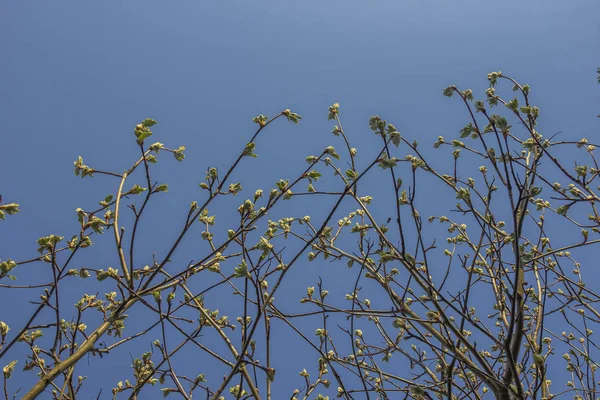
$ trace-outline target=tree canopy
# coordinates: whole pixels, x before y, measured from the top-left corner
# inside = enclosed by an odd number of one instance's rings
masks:
[[[27,291],[34,310],[25,317],[3,312],[0,324],[0,358],[3,362],[4,397],[75,399],[105,396],[109,390],[114,398],[153,398],[160,390],[165,397],[193,398],[392,399],[478,399],[492,396],[501,399],[597,398],[598,347],[593,334],[600,317],[597,281],[588,279],[600,239],[597,143],[582,137],[575,139],[538,131],[539,110],[533,89],[500,71],[487,74],[489,87],[481,95],[452,84],[442,94],[464,106],[465,125],[455,136],[424,143],[377,114],[367,122],[378,151],[362,153],[342,127],[343,107],[336,103],[328,108],[332,145],[308,155],[296,174],[255,189],[236,179],[238,170],[252,168],[252,158],[262,157],[261,146],[281,123],[302,123],[302,117],[288,108],[270,117],[261,114],[251,119],[257,127],[231,164],[207,168],[197,200],[174,209],[151,207],[162,196],[169,196],[169,182],[153,178],[168,157],[185,164],[185,147],[155,141],[155,120],[148,118],[135,125],[131,139],[139,149],[125,171],[104,170],[101,165],[86,165],[85,154],[73,162],[76,177],[95,180],[109,194],[76,210],[77,230],[39,237],[36,255],[20,260],[10,258],[10,249],[1,250],[0,291]],[[130,367],[118,382],[105,382],[88,368],[125,352],[131,355]],[[170,237],[152,222],[179,217],[180,232]],[[19,203],[0,203],[0,218],[18,218]],[[12,384],[17,373],[33,376],[24,387]],[[224,226],[218,222],[220,214],[235,215],[236,223]],[[26,272],[35,264],[43,265],[43,278]],[[97,265],[98,254],[111,257],[114,265]],[[296,347],[303,354],[279,359],[278,354],[291,354]],[[369,192],[375,185],[386,188],[376,196]],[[313,284],[300,288],[300,275]],[[435,196],[434,202],[423,203],[423,196]],[[87,389],[93,379],[100,390]],[[180,362],[192,356],[197,363]],[[315,213],[301,213],[303,205]]]

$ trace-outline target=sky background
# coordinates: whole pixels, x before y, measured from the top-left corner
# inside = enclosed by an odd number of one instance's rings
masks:
[[[171,1],[72,2],[56,1],[4,2],[0,7],[0,192],[5,203],[18,202],[23,212],[0,223],[0,257],[20,260],[35,255],[35,239],[53,232],[70,238],[76,228],[75,207],[91,207],[113,190],[116,182],[102,178],[86,181],[74,178],[73,162],[80,154],[89,166],[121,172],[138,154],[132,131],[135,124],[148,116],[158,121],[153,138],[172,148],[185,144],[187,157],[182,165],[168,157],[155,168],[154,179],[169,182],[169,195],[157,200],[154,210],[170,217],[144,229],[165,235],[148,234],[146,240],[152,252],[171,239],[191,201],[203,198],[197,186],[208,166],[228,167],[256,128],[250,119],[258,114],[273,115],[288,107],[304,117],[300,125],[278,122],[257,143],[258,158],[236,173],[233,181],[250,182],[248,188],[270,188],[278,178],[293,178],[305,166],[304,157],[319,153],[326,145],[343,145],[330,134],[332,124],[327,121],[327,106],[339,101],[344,128],[360,154],[372,154],[378,145],[368,129],[368,118],[376,113],[396,125],[402,134],[428,145],[439,135],[451,137],[468,121],[460,102],[442,97],[442,88],[452,84],[473,89],[476,97],[483,99],[487,73],[500,70],[531,86],[534,101],[542,110],[540,132],[561,133],[565,139],[593,138],[598,132],[599,93],[595,71],[600,65],[600,3],[596,1],[255,1]],[[0,319],[18,325],[34,308],[26,300],[38,296],[0,289]],[[123,378],[129,362],[128,356],[119,361],[89,360],[112,385]],[[298,380],[291,373],[278,379],[278,386],[287,387]],[[424,207],[435,207],[435,187],[422,200]],[[12,385],[28,387],[32,379],[19,373]],[[43,276],[41,265],[20,274]],[[101,269],[103,260],[81,260],[81,265],[93,263]],[[90,379],[90,392],[101,385]],[[161,395],[157,390],[148,392],[145,398]],[[226,214],[220,222],[227,226]]]

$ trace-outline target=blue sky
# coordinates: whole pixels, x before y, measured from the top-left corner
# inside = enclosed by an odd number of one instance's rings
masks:
[[[156,119],[155,138],[171,147],[187,146],[185,163],[160,162],[153,177],[170,183],[169,195],[159,199],[153,210],[169,215],[159,226],[148,225],[147,246],[152,249],[170,239],[190,201],[202,199],[197,185],[208,166],[227,167],[256,128],[250,119],[257,114],[273,115],[287,107],[305,117],[299,125],[276,123],[257,144],[258,157],[237,173],[234,179],[267,189],[279,178],[290,178],[305,166],[303,158],[335,143],[327,117],[327,106],[339,101],[344,128],[359,150],[371,155],[377,144],[368,130],[368,118],[376,113],[394,123],[402,133],[429,145],[438,135],[451,136],[467,122],[465,113],[459,102],[442,97],[441,90],[451,84],[472,89],[482,99],[488,72],[500,70],[530,85],[542,113],[541,132],[561,133],[567,138],[592,137],[598,130],[599,94],[595,71],[600,64],[600,4],[595,1],[293,1],[218,2],[178,1],[67,2],[58,1],[5,2],[0,8],[0,74],[0,132],[0,190],[5,202],[19,202],[23,213],[0,223],[0,258],[23,259],[34,254],[36,238],[53,232],[70,237],[76,227],[74,208],[93,205],[113,190],[114,182],[104,180],[80,181],[73,176],[72,163],[80,154],[91,167],[120,171],[138,154],[131,128],[147,116]],[[19,321],[34,307],[24,300],[38,296],[0,289],[0,301],[12,307],[0,307],[0,320]],[[117,361],[91,360],[111,385],[122,378],[129,357]],[[283,389],[296,380],[293,370],[277,378]],[[27,387],[32,380],[19,374],[17,381]],[[430,198],[424,197],[424,207],[436,205]],[[35,276],[37,269],[21,273]],[[226,213],[220,221],[227,225]],[[158,229],[164,236],[153,235]]]

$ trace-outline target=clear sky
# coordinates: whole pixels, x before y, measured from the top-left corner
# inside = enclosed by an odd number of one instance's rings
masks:
[[[157,165],[155,179],[169,181],[170,190],[156,209],[181,218],[191,200],[202,198],[197,186],[208,166],[228,167],[256,127],[250,119],[260,113],[271,116],[288,107],[304,117],[300,125],[277,123],[257,146],[258,157],[234,179],[270,188],[277,178],[289,178],[305,166],[304,157],[334,143],[326,107],[339,101],[344,126],[359,151],[376,149],[366,122],[376,113],[394,123],[402,133],[429,145],[440,135],[452,136],[467,120],[462,106],[441,96],[443,87],[453,84],[472,89],[482,99],[488,72],[500,70],[530,85],[537,105],[542,109],[541,132],[560,133],[569,138],[592,137],[598,132],[599,92],[595,71],[600,65],[600,3],[596,1],[282,1],[176,1],[134,0],[118,1],[5,1],[0,7],[0,191],[5,202],[21,203],[22,214],[0,223],[0,257],[20,260],[35,254],[35,238],[54,232],[70,238],[76,227],[74,208],[91,206],[114,188],[111,180],[80,181],[73,174],[73,162],[80,154],[90,166],[120,171],[138,154],[132,132],[133,126],[147,116],[156,119],[155,138],[168,146],[187,146],[185,163],[165,162]],[[35,307],[24,300],[38,297],[0,289],[0,320],[19,322]],[[129,355],[117,361],[91,359],[95,369],[112,385],[125,377]],[[179,223],[160,225],[166,237],[148,237],[149,247],[162,243]],[[277,377],[282,389],[297,381],[294,371]],[[17,381],[28,387],[32,379],[18,374]],[[90,383],[90,390],[99,387],[98,381]],[[148,393],[146,398],[160,395],[157,391]]]

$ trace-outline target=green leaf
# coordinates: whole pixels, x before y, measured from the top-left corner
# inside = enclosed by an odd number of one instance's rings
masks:
[[[447,97],[452,97],[456,89],[456,86],[452,85],[447,87],[443,90],[443,95]]]
[[[162,388],[161,390],[164,398],[165,397],[166,398],[169,394],[174,392],[178,392],[178,389],[174,388]]]
[[[397,147],[400,145],[401,141],[401,137],[400,132],[398,132],[393,124],[388,124],[387,129],[387,133],[390,137],[391,140],[393,144]]]
[[[138,145],[142,145],[145,139],[146,139],[152,135],[150,128],[156,124],[155,120],[147,118],[141,123],[136,125],[134,129],[134,133],[136,137]]]
[[[588,166],[584,165],[580,165],[575,167],[575,170],[577,174],[577,176],[581,177],[585,177],[588,172]]]
[[[485,110],[485,104],[481,101],[477,100],[479,101],[475,101],[475,104],[476,112],[484,112]]]
[[[146,118],[143,122],[142,120],[142,125],[145,127],[151,127],[157,124],[158,123],[154,120],[150,118]]]
[[[201,373],[196,377],[194,381],[194,385],[198,385],[199,383],[206,382],[205,375],[206,374]]]
[[[285,180],[281,179],[276,183],[277,188],[281,191],[285,191],[289,184],[289,180]],[[320,174],[319,175],[320,177]]]
[[[395,146],[396,148],[399,147],[399,146],[401,142],[401,136],[399,132],[395,131],[390,134],[390,138],[392,142]]]
[[[456,199],[465,201],[465,202],[469,203],[470,201],[470,190],[467,188],[462,187],[457,190]]]
[[[13,215],[19,212],[20,212],[19,205],[20,204],[14,203],[7,203],[9,204],[0,205],[0,219],[5,219],[4,214]]]
[[[332,146],[328,146],[324,151],[325,154],[329,154],[330,155],[334,158],[338,160],[340,159],[339,155],[336,152],[334,147]]]
[[[261,128],[265,126],[268,119],[268,117],[261,114],[257,116],[253,118],[252,117],[252,121],[258,124]]]
[[[369,123],[370,129],[375,132],[381,133],[381,135],[386,124],[386,121],[381,119],[378,115],[377,115],[370,117]]]
[[[147,190],[147,188],[144,188],[140,186],[137,184],[135,184],[128,192],[128,194],[134,194],[136,195],[141,193]]]
[[[464,98],[471,101],[473,100],[473,96],[471,88],[466,90],[462,91],[461,94]]]
[[[103,269],[99,269],[101,270],[96,271],[96,277],[98,281],[102,281],[109,277],[111,275],[106,271],[103,270]]]
[[[299,120],[303,118],[299,115],[290,111],[288,108],[281,113],[285,116],[286,116],[287,120],[294,123],[299,123]]]
[[[381,251],[379,252],[380,258],[379,262],[384,264],[392,261],[395,259],[394,255],[388,252],[385,252]]]
[[[0,262],[0,278],[7,276],[9,272],[17,266],[17,263],[9,258],[5,261],[4,262]]]
[[[506,103],[506,107],[516,113],[517,113],[519,108],[519,104],[517,98],[514,98]]]
[[[151,145],[150,145],[149,149],[157,154],[164,148],[164,144],[159,142],[156,142]]]
[[[378,163],[379,167],[383,169],[387,169],[395,167],[397,164],[398,159],[394,158],[388,159],[384,152],[384,156],[380,159]]]
[[[88,221],[89,222],[85,225],[91,227],[94,231],[95,233],[102,234],[103,232],[103,228],[106,224],[107,223],[103,220],[95,216],[94,216]]]
[[[243,156],[257,157],[258,156],[254,153],[253,152],[255,148],[255,143],[251,142],[250,142],[248,143],[247,143],[243,152]]]
[[[535,196],[539,195],[542,191],[543,188],[539,187],[534,187],[532,186],[529,191],[530,196]]]
[[[84,228],[89,226],[85,220],[88,216],[88,215],[85,211],[80,208],[78,208],[76,209],[77,217],[78,221],[81,226],[84,227]]]
[[[241,183],[237,182],[239,183],[233,183],[229,185],[229,193],[233,194],[234,196],[238,194],[242,189]]]
[[[346,177],[351,181],[353,181],[357,179],[359,175],[355,170],[349,169],[345,171],[345,173]]]
[[[91,246],[92,244],[92,242],[89,236],[84,236],[81,240],[79,244],[80,247],[82,248],[86,248]]]
[[[356,222],[355,226],[350,229],[350,233],[362,233],[367,231],[372,228],[372,226],[367,224],[363,225],[362,225],[357,222]]]
[[[543,366],[545,362],[545,357],[542,355],[538,353],[533,353],[533,358],[535,363],[539,366]]]
[[[493,87],[496,85],[498,77],[501,77],[502,75],[503,74],[499,71],[497,72],[493,72],[487,75],[487,78],[489,82],[491,87]]]
[[[74,171],[76,176],[81,176],[81,178],[83,178],[87,176],[93,177],[94,170],[88,166],[84,164],[83,165],[83,160],[81,156],[79,156],[77,161],[74,162],[74,167],[75,167]]]
[[[154,192],[167,192],[168,190],[168,184],[162,184],[155,187]]]
[[[311,184],[313,181],[318,181],[318,180],[322,175],[321,173],[315,170],[312,170],[305,174],[305,176]],[[286,185],[287,187],[287,182]]]
[[[329,107],[328,121],[329,120],[335,119],[335,118],[339,112],[339,103],[335,103]]]
[[[424,389],[422,387],[413,385],[411,386],[410,387],[410,392],[415,395],[420,397],[424,397],[425,393],[426,393]]]
[[[508,123],[506,119],[506,118],[503,117],[498,115],[492,115],[490,118],[495,126],[502,132],[504,133],[508,133],[511,127]]]
[[[556,211],[558,215],[566,216],[568,211],[571,206],[572,205],[562,205],[557,208]]]
[[[0,337],[4,338],[8,333],[10,330],[9,326],[4,321],[0,321]]]
[[[293,193],[292,191],[288,189],[288,191],[287,189],[283,195],[283,200],[288,200],[293,197]]]
[[[40,238],[36,241],[39,247],[37,249],[40,254],[43,254],[45,250],[50,251],[51,251],[55,249],[56,245],[61,242],[64,238],[64,237],[56,235],[50,235],[48,236],[42,237]]]
[[[7,379],[11,378],[14,368],[18,361],[16,360],[12,361],[10,363],[3,367],[3,374],[5,378],[6,379]]]
[[[176,160],[182,162],[185,157],[184,150],[185,152],[186,147],[184,146],[180,146],[177,150],[173,151],[175,152],[173,153]]]
[[[234,268],[234,276],[235,278],[239,278],[250,277],[248,270],[248,267],[246,262],[243,258],[241,262],[237,267]]]
[[[474,127],[470,121],[465,127],[461,129],[460,133],[460,137],[463,138],[465,138],[471,135],[471,134],[474,130]]]
[[[108,204],[109,203],[113,200],[114,196],[111,194],[107,195],[104,199],[104,203]]]
[[[153,296],[156,303],[161,303],[162,300],[161,295],[161,291],[159,290],[154,290],[152,293]]]

